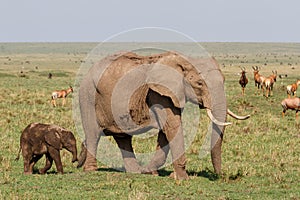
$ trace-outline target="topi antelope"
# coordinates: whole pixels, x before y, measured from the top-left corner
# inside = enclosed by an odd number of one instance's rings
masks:
[[[263,89],[263,83],[265,79],[265,77],[260,74],[259,75],[259,70],[258,66],[254,67],[252,65],[252,67],[254,71],[253,70],[254,76],[255,86],[257,86],[257,92],[260,88]]]
[[[62,105],[64,106],[66,101],[66,97],[67,97],[69,93],[73,92],[73,88],[70,86],[68,89],[64,90],[59,90],[52,92],[51,100],[51,104],[55,107],[56,107],[56,99],[59,98],[63,98],[63,100]]]
[[[244,66],[242,69],[241,67],[242,73],[241,71],[241,76],[239,82],[240,86],[241,84],[242,89],[242,93],[243,97],[245,93],[245,88],[248,82],[248,80],[246,76],[246,71]]]
[[[288,97],[289,99],[292,94],[292,96],[296,96],[296,92],[298,87],[300,84],[300,79],[299,79],[296,81],[297,82],[287,86],[287,91]]]
[[[295,110],[296,110],[296,121],[298,118],[298,112],[300,109],[300,98],[298,97],[294,97],[292,98],[288,98],[284,99],[281,103],[283,109],[282,113],[282,117],[284,117],[285,113],[288,109]]]
[[[263,87],[267,88],[266,89],[266,97],[268,97],[271,93],[272,89],[273,91],[273,86],[276,81],[277,75],[277,70],[271,72],[273,73],[273,74],[266,78],[265,79],[263,82]]]

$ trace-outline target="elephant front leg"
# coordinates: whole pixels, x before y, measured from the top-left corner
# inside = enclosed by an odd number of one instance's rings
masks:
[[[132,136],[125,134],[121,136],[114,136],[114,138],[117,143],[120,150],[121,151],[124,162],[126,172],[139,173],[143,172],[142,171],[142,168],[137,162],[135,155],[133,151],[132,144]]]
[[[185,169],[186,160],[185,156],[184,141],[182,126],[181,119],[181,109],[174,107],[172,102],[168,99],[154,93],[149,100],[149,105],[152,109],[155,115],[158,125],[162,131],[165,135],[167,142],[168,141],[171,152],[174,169],[175,172],[171,175],[176,179],[189,179]],[[162,152],[158,152],[154,157],[154,159],[158,158],[160,160],[161,155],[164,160],[167,155],[167,148],[163,156]],[[162,141],[166,139],[161,137]],[[160,106],[154,106],[158,104]]]
[[[46,162],[45,167],[39,170],[40,175],[41,174],[45,174],[51,167],[53,162],[53,160],[49,153],[47,153],[46,156]]]
[[[172,109],[170,108],[166,109],[167,115],[167,120],[164,126],[163,130],[165,133],[170,146],[173,163],[174,170],[175,172],[170,175],[176,179],[183,180],[188,179],[188,176],[185,168],[186,162],[185,152],[184,145],[184,139],[181,121],[181,117],[179,109],[174,108]]]
[[[98,169],[96,156],[98,144],[100,139],[100,134],[96,133],[94,136],[88,135],[86,135],[86,146],[85,148],[83,143],[82,148],[82,153],[83,151],[86,155],[86,157],[84,163],[84,171],[88,172],[91,171],[95,171]]]
[[[59,150],[56,149],[50,146],[48,149],[50,157],[54,160],[57,170],[57,172],[63,174],[63,168],[62,164]]]
[[[150,173],[154,175],[156,175],[158,174],[157,170],[162,166],[165,164],[170,147],[167,139],[165,133],[164,134],[162,130],[160,130],[158,135],[157,146],[156,151],[154,156],[151,160],[149,164],[145,167],[145,172],[142,173]]]

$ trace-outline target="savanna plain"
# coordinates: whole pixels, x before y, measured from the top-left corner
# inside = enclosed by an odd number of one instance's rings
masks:
[[[33,122],[50,123],[57,124],[70,130],[75,134],[79,152],[81,148],[81,141],[73,119],[72,93],[68,98],[65,106],[61,106],[62,102],[59,98],[57,107],[53,107],[50,103],[52,91],[56,90],[65,89],[74,84],[78,70],[90,50],[98,44],[94,43],[0,43],[0,149],[0,199],[296,199],[300,199],[300,119],[295,120],[295,111],[288,110],[285,117],[281,115],[282,109],[280,104],[283,99],[287,98],[286,85],[296,82],[300,77],[300,44],[278,43],[200,43],[206,50],[216,58],[225,77],[225,86],[228,104],[229,108],[240,115],[251,114],[250,119],[243,121],[238,121],[228,116],[228,120],[233,123],[226,128],[222,150],[222,176],[214,175],[209,155],[199,158],[199,154],[207,132],[209,121],[204,111],[200,111],[200,116],[196,135],[191,145],[186,148],[187,160],[187,170],[191,179],[184,181],[176,181],[168,177],[173,170],[172,166],[166,166],[159,171],[160,176],[156,176],[126,173],[117,171],[100,162],[98,164],[99,168],[97,172],[86,173],[76,167],[76,163],[71,163],[72,155],[65,150],[61,151],[62,160],[65,174],[61,175],[56,173],[55,164],[45,176],[37,173],[30,175],[23,175],[23,160],[15,161],[19,146],[19,140],[21,132],[27,125]],[[269,98],[264,97],[262,92],[258,93],[254,85],[253,72],[252,66],[258,66],[262,75],[267,76],[271,75],[273,70],[277,70],[277,79],[272,94]],[[142,152],[155,149],[156,141],[156,136],[145,139],[138,137],[134,137],[134,147],[137,152]],[[238,82],[240,77],[241,67],[245,67],[249,81],[245,91],[245,96],[241,95],[241,88]],[[188,109],[183,112],[187,119],[195,119],[194,113]],[[41,159],[36,165],[37,169],[43,167],[45,160]],[[53,73],[52,79],[47,78],[49,73]]]

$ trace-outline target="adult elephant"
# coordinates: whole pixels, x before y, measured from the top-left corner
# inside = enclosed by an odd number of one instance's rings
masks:
[[[92,67],[81,82],[79,93],[79,100],[82,123],[85,134],[85,147],[81,153],[78,168],[84,164],[84,171],[97,170],[96,153],[100,135],[109,135],[113,136],[121,151],[126,171],[133,172],[142,172],[153,171],[163,165],[170,148],[174,167],[174,174],[176,179],[188,179],[185,167],[186,162],[181,117],[183,109],[187,101],[197,104],[202,109],[206,109],[208,114],[213,123],[211,146],[211,153],[213,168],[218,175],[221,171],[221,147],[224,130],[224,126],[230,124],[225,122],[228,113],[224,87],[224,78],[214,58],[191,59],[174,52],[166,52],[161,54],[148,56],[141,56],[131,52],[126,52],[107,57]],[[141,133],[153,128],[159,129],[158,140],[158,150],[148,166],[142,167],[137,163],[132,146],[132,135]],[[245,119],[250,116],[240,117],[230,112],[232,116],[238,119]]]

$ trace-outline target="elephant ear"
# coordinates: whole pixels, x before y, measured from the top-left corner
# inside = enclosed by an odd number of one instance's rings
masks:
[[[58,150],[61,150],[62,148],[61,138],[59,133],[56,130],[52,129],[50,130],[45,135],[45,142],[49,145],[53,147]]]
[[[156,64],[152,65],[152,66],[148,72],[146,81],[150,89],[160,94],[160,95],[170,97],[175,107],[179,108],[183,108],[186,102],[185,92],[184,87],[184,77],[181,73],[170,66],[165,65],[156,63]]]

